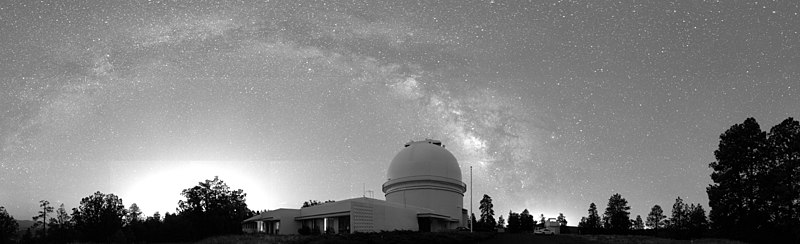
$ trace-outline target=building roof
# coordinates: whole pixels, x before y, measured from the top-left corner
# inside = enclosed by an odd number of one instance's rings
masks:
[[[455,157],[437,140],[426,139],[425,141],[409,142],[393,159],[389,167],[387,175],[388,180],[397,179],[405,177],[420,176],[430,176],[447,178],[459,181],[460,182],[462,178],[459,164]]]

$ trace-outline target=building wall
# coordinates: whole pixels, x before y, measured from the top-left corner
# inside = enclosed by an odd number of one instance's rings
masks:
[[[293,219],[301,213],[297,210],[291,209],[280,209],[276,211],[276,218],[280,219],[279,224],[280,222],[278,233],[276,234],[285,235],[296,234],[299,227],[298,223]]]
[[[373,231],[379,231],[383,230],[387,231],[400,230],[405,230],[418,231],[417,214],[417,210],[410,208],[404,208],[397,206],[393,206],[385,204],[354,203],[354,211],[357,207],[372,208],[372,213]]]
[[[433,210],[438,214],[449,216],[451,218],[461,220],[462,218],[463,200],[463,195],[461,194],[449,191],[433,189],[409,189],[390,193],[385,196],[388,202],[407,205],[416,206]],[[451,227],[454,229],[459,226],[463,226],[463,223],[454,223]]]

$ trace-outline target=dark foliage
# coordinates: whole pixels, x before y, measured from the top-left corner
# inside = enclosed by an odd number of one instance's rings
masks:
[[[321,201],[314,200],[310,200],[305,202],[304,202],[301,208],[304,208],[319,205],[323,205],[321,204],[336,202],[333,200],[328,200],[323,202]]]
[[[0,206],[0,243],[6,243],[10,242],[16,234],[19,227],[17,221],[6,211],[4,207]]]
[[[671,237],[681,239],[697,238],[702,236],[705,234],[708,227],[708,222],[703,208],[701,204],[696,205],[692,204],[691,205],[684,203],[682,199],[678,197],[673,205],[672,215],[668,222],[669,222],[668,228]]]
[[[496,227],[497,223],[495,220],[493,206],[491,197],[485,194],[480,202],[480,206],[479,208],[481,212],[480,218],[478,221],[479,224],[477,226],[481,228],[475,230],[482,231],[494,231]]]
[[[47,239],[53,242],[72,240],[76,239],[75,238],[75,234],[73,230],[74,228],[72,218],[68,213],[64,206],[63,202],[59,207],[59,208],[54,211],[55,217],[49,219],[49,224],[48,222],[49,229]]]
[[[208,236],[228,234],[236,234],[241,233],[241,222],[251,215],[251,211],[247,208],[245,201],[246,194],[240,189],[236,190],[232,190],[221,180],[217,176],[212,180],[208,180],[201,182],[196,186],[191,188],[184,189],[181,194],[187,199],[179,201],[178,208],[179,211],[178,216],[165,218],[165,224],[169,225],[173,221],[177,223],[187,223],[181,233],[175,234],[183,237],[191,237],[183,240],[197,240]]]
[[[81,200],[79,207],[73,209],[73,214],[72,218],[79,235],[79,239],[84,241],[105,242],[115,241],[114,237],[120,235],[123,224],[123,219],[127,212],[123,204],[122,199],[113,194],[104,194],[98,191],[92,195]]]
[[[579,225],[586,233],[594,233],[603,226],[601,226],[602,223],[597,210],[595,203],[590,203],[588,211],[588,216],[582,219]]]
[[[533,217],[526,208],[520,215],[520,231],[523,232],[531,232],[533,231],[536,224],[536,222]]]
[[[563,213],[559,213],[558,217],[557,218],[557,222],[558,222],[560,226],[567,226],[568,221],[566,219]]]
[[[508,232],[514,233],[519,232],[522,230],[521,223],[521,217],[519,213],[515,213],[510,211],[508,217],[508,223],[507,228]]]
[[[48,213],[52,213],[54,209],[51,205],[50,207],[50,202],[46,200],[40,200],[40,206],[39,206],[42,210],[38,211],[38,215],[32,218],[34,222],[34,227],[41,227],[42,229],[41,235],[44,237],[48,236],[47,235],[47,217]]]
[[[708,165],[715,171],[710,175],[714,183],[707,187],[711,210],[709,215],[712,228],[720,235],[742,239],[748,239],[755,236],[772,238],[776,241],[800,242],[800,123],[792,118],[788,118],[771,129],[769,133],[762,131],[754,118],[748,118],[741,124],[734,125],[721,135],[718,149],[714,152],[716,160]]]
[[[497,228],[505,228],[505,220],[502,215],[500,216],[499,217],[497,223]]]
[[[659,229],[663,229],[665,225],[664,221],[667,217],[663,214],[663,210],[660,205],[654,205],[651,209],[651,210],[647,217],[646,222],[646,226],[653,229],[657,230]]]
[[[627,205],[627,200],[621,197],[618,193],[611,196],[608,202],[603,218],[604,227],[613,231],[614,232],[622,233],[630,229],[630,206]]]
[[[640,215],[637,215],[636,219],[634,221],[633,219],[631,224],[632,224],[631,228],[634,230],[640,230],[644,229],[644,222]]]

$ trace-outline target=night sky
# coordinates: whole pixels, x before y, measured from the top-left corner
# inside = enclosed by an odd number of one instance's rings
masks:
[[[340,200],[365,195],[383,199],[382,187],[391,158],[410,140],[440,139],[459,161],[466,184],[473,166],[475,209],[483,193],[493,197],[496,216],[529,209],[534,216],[565,214],[570,225],[576,225],[592,201],[603,211],[611,194],[619,193],[630,202],[632,216],[646,215],[655,203],[664,207],[667,215],[676,197],[709,207],[705,187],[711,183],[709,167],[721,133],[749,117],[756,117],[764,131],[788,117],[800,118],[800,7],[796,1],[577,1],[384,1],[265,1],[86,1],[2,1],[0,12],[0,202],[16,219],[29,219],[36,213],[39,199],[75,208],[81,199],[97,191],[119,195],[127,206],[135,202],[145,214],[175,212],[180,191],[217,175],[234,189],[244,189],[250,209],[298,208],[306,200]],[[464,205],[469,207],[469,190]]]

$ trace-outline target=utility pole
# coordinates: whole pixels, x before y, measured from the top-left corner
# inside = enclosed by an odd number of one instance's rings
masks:
[[[468,217],[470,221],[470,230],[471,234],[474,230],[473,231],[474,224],[472,220],[472,215],[474,215],[473,204],[473,190],[472,192],[473,187],[472,178],[473,175],[472,170],[472,166],[470,166],[470,209],[471,215],[469,216]]]

